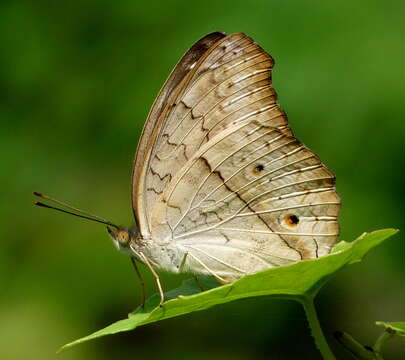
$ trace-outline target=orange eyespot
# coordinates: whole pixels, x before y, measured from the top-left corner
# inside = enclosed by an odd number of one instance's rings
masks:
[[[296,215],[292,214],[288,214],[284,219],[286,223],[290,226],[295,226],[299,223],[299,219]]]

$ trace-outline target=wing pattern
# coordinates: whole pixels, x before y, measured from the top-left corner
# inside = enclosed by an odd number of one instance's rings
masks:
[[[144,200],[148,228],[154,241],[176,244],[189,256],[187,266],[202,273],[215,267],[215,273],[227,279],[273,266],[328,254],[338,235],[337,217],[341,203],[335,191],[335,177],[320,161],[318,157],[292,136],[286,117],[277,104],[275,92],[271,85],[272,58],[244,34],[234,34],[220,39],[200,57],[180,83],[162,112],[160,123],[155,129],[149,156],[144,166]]]

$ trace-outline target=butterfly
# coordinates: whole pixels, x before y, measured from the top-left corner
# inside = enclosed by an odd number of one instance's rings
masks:
[[[320,158],[294,137],[284,112],[280,109],[271,79],[274,59],[244,33],[227,34],[214,31],[196,42],[184,55],[171,73],[153,104],[142,133],[135,156],[132,179],[132,201],[135,223],[133,228],[127,229],[39,193],[34,194],[75,211],[74,215],[107,224],[109,234],[117,248],[130,256],[138,274],[137,261],[146,265],[154,276],[163,302],[164,296],[158,273],[159,269],[179,274],[185,272],[212,276],[222,283],[232,282],[241,277],[263,270],[329,254],[339,234],[338,215],[341,203],[335,189],[335,176],[321,163]],[[40,203],[36,204],[72,214],[72,212]]]

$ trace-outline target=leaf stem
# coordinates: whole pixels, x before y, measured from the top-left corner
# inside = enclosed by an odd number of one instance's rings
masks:
[[[300,303],[303,305],[306,315],[311,331],[311,333],[315,341],[317,347],[322,355],[324,360],[336,360],[336,359],[329,347],[329,346],[325,338],[321,328],[313,301],[313,297],[307,296],[299,298]]]
[[[366,347],[353,338],[351,335],[345,332],[336,331],[334,334],[335,338],[346,350],[352,354],[354,358],[361,360],[383,360],[382,357],[377,357],[377,355],[372,348]]]
[[[395,331],[393,332],[392,330],[386,329],[378,338],[376,341],[376,342],[373,347],[373,349],[376,354],[378,359],[382,359],[382,354],[381,356],[382,350],[382,346],[387,340],[391,338],[395,335]]]

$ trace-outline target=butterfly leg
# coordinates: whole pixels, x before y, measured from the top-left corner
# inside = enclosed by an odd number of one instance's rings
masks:
[[[144,307],[145,303],[145,284],[142,277],[136,262],[135,258],[131,256],[131,262],[134,268],[140,283],[141,289],[141,306]]]
[[[139,251],[138,253],[151,272],[154,277],[159,291],[160,297],[160,302],[159,306],[163,306],[162,305],[164,301],[164,295],[163,290],[161,285],[159,276],[154,269],[147,258],[143,253]]]
[[[186,252],[183,257],[179,267],[179,273],[181,273],[183,272],[187,257],[189,253],[187,252]],[[194,275],[193,276],[193,277],[196,283],[202,292],[204,289],[201,283],[198,278],[198,276]]]
[[[179,267],[179,273],[182,273],[183,272],[186,261],[187,255],[188,257],[188,252],[186,252],[183,257],[183,258]]]
[[[190,256],[191,257],[196,261],[204,268],[214,277],[220,282],[224,284],[228,283],[229,282],[218,275],[206,265],[199,259],[197,257],[190,253],[188,253]]]
[[[199,276],[193,275],[193,277],[197,285],[203,293],[204,290],[205,292],[205,290],[200,281],[198,277]]]

